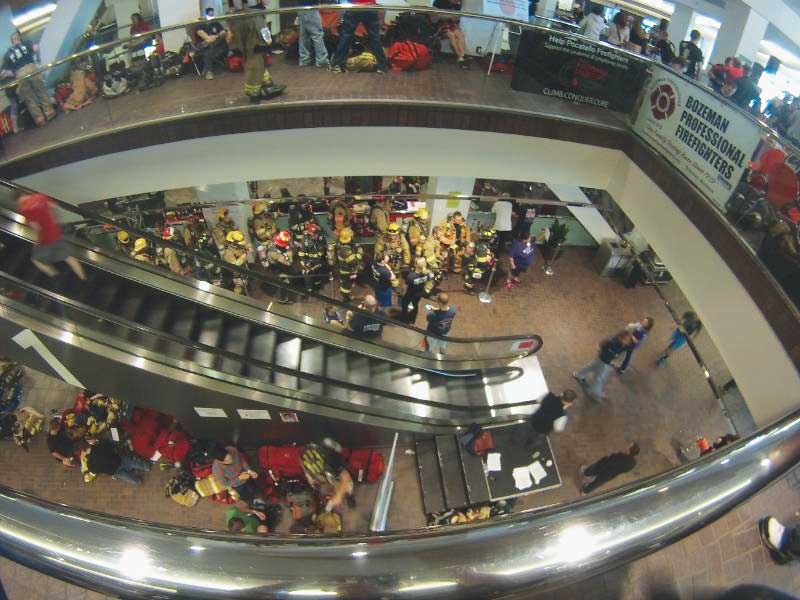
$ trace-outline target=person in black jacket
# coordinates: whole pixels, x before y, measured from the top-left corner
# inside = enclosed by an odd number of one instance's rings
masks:
[[[613,360],[628,349],[634,342],[631,332],[626,330],[604,340],[600,345],[598,357],[573,375],[583,386],[587,386],[588,391],[595,400],[602,400],[605,382],[613,367]],[[587,380],[588,375],[593,375],[593,380],[590,384]]]
[[[534,431],[543,435],[548,435],[554,431],[562,431],[566,423],[566,411],[573,403],[576,397],[575,391],[568,389],[561,394],[556,394],[549,392],[541,402],[536,410],[530,417],[529,422]]]
[[[639,454],[640,449],[637,443],[633,442],[628,447],[626,452],[619,452],[604,457],[588,467],[581,466],[580,470],[580,474],[583,479],[583,484],[581,490],[582,494],[587,494],[618,476],[634,469],[636,465],[636,461],[635,457]]]

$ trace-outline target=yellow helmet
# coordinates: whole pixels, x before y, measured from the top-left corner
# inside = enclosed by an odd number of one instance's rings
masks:
[[[354,234],[353,230],[348,227],[344,227],[339,233],[339,240],[341,243],[348,244],[353,240]]]
[[[119,243],[124,244],[128,244],[130,240],[130,238],[129,234],[125,231],[119,231],[116,236]]]
[[[148,243],[146,239],[144,238],[138,238],[135,242],[134,246],[134,250],[135,252],[139,252],[143,250],[147,247]]]
[[[400,225],[395,222],[388,224],[387,231],[387,233],[391,235],[395,235],[400,233]]]
[[[416,216],[419,220],[426,221],[429,219],[429,213],[427,209],[428,208],[422,207],[416,212]]]
[[[227,234],[226,239],[228,243],[234,243],[240,245],[244,245],[245,239],[243,233],[237,230],[233,230]]]
[[[266,210],[266,204],[263,202],[257,202],[252,205],[252,211],[254,215],[258,215],[262,213]]]

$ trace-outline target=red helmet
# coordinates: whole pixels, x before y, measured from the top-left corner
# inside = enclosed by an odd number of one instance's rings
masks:
[[[290,231],[280,231],[275,234],[273,240],[276,246],[284,249],[289,247],[291,243],[292,239]]]
[[[304,226],[304,232],[308,234],[318,234],[320,231],[320,226],[313,222],[307,222]]]
[[[172,226],[168,226],[163,228],[162,234],[162,238],[166,240],[172,239],[175,235],[175,230]]]

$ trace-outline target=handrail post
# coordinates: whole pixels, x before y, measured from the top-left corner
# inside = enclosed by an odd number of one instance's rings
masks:
[[[400,434],[396,432],[394,437],[391,451],[378,492],[370,523],[370,531],[375,532],[381,532],[385,530],[394,486],[394,482],[392,479],[397,443]]]

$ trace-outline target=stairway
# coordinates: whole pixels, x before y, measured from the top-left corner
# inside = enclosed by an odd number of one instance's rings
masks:
[[[438,513],[451,509],[459,509],[467,506],[485,503],[490,500],[490,493],[484,472],[482,459],[464,450],[456,435],[440,435],[433,438],[417,439],[415,443],[417,464],[424,507],[426,514]]]

